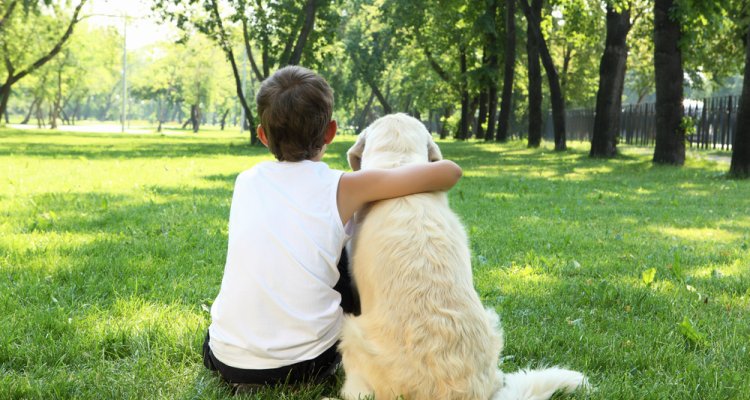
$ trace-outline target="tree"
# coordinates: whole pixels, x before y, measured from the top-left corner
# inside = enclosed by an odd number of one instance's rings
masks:
[[[43,49],[41,54],[29,52],[28,37],[34,37],[28,34],[31,29],[38,31],[44,30],[55,31],[55,22],[65,19],[61,16],[64,12],[58,7],[52,7],[51,11],[56,15],[52,18],[44,18],[39,11],[39,7],[44,6],[31,2],[25,6],[25,10],[19,9],[18,4],[22,1],[14,0],[6,4],[4,9],[0,8],[3,17],[0,21],[0,54],[2,54],[5,78],[0,88],[0,115],[4,115],[6,110],[12,86],[25,77],[38,69],[54,58],[61,50],[72,34],[75,26],[79,21],[79,14],[86,0],[80,0],[74,10],[65,30],[57,40],[52,42],[51,49],[47,48]],[[46,25],[38,26],[29,22],[24,18],[35,13],[38,17],[37,21]]]
[[[596,102],[595,118],[590,153],[590,157],[600,157],[609,158],[616,155],[616,142],[620,127],[620,116],[628,50],[626,42],[628,33],[632,25],[630,19],[630,10],[632,3],[617,6],[607,3],[606,45],[601,60],[599,71],[600,79]]]
[[[526,17],[529,22],[528,26],[532,38],[539,46],[539,53],[548,78],[552,108],[552,112],[554,135],[555,151],[563,151],[567,149],[565,127],[565,108],[564,101],[558,75],[545,40],[542,34],[540,22],[540,18],[534,13],[527,0],[519,0],[520,3]],[[529,144],[531,147],[531,140]]]
[[[482,49],[481,65],[477,72],[477,77],[479,85],[479,117],[477,122],[476,139],[493,140],[495,135],[495,124],[497,112],[498,67],[500,52],[499,38],[500,33],[497,27],[497,17],[500,0],[486,0],[484,12],[478,16],[474,23],[476,32],[483,37]]]
[[[679,43],[681,39],[681,30],[679,22],[676,17],[677,11],[674,0],[655,0],[654,11],[654,41],[655,45],[654,64],[656,87],[656,143],[653,158],[653,163],[662,164],[683,165],[685,160],[685,128],[682,122],[683,112],[683,78],[682,55]]]
[[[503,85],[500,113],[497,124],[497,141],[503,142],[507,141],[512,105],[512,97],[515,72],[516,54],[516,37],[515,14],[515,0],[506,0],[505,15],[505,24],[506,28],[505,35],[505,47]],[[539,78],[538,106],[534,112],[538,111],[538,121],[541,122],[541,79]],[[529,60],[535,59],[537,75],[539,71],[538,54],[535,58],[529,50]],[[539,125],[537,132],[536,138],[541,138],[541,125]],[[531,102],[531,92],[528,100]],[[531,140],[531,133],[529,133],[529,140]],[[531,88],[531,77],[529,82]],[[540,143],[536,142],[536,147]],[[533,4],[536,6],[536,0]],[[531,132],[531,123],[529,131]],[[533,61],[529,61],[530,65]]]
[[[540,44],[533,32],[535,31],[533,25],[535,21],[541,20],[541,13],[543,0],[532,0],[529,13],[530,15],[534,15],[535,19],[527,17],[527,60],[528,82],[528,147],[540,147],[542,136],[542,84],[541,69],[539,57],[539,50]]]
[[[476,48],[483,35],[476,34],[474,21],[486,11],[480,2],[422,0],[418,2],[391,1],[390,3],[394,10],[393,21],[395,28],[409,35],[436,75],[452,89],[450,95],[460,103],[461,114],[458,131],[456,137],[461,140],[469,138],[469,123],[473,115],[473,107],[479,102],[471,102],[471,91],[475,90],[477,65],[481,65],[481,58]]]
[[[599,0],[552,0],[552,9],[549,18],[544,21],[543,25],[549,25],[549,39],[550,49],[555,65],[559,66],[560,84],[566,107],[588,107],[595,102],[598,83],[598,66],[604,47],[604,37],[602,33],[605,29],[606,11],[602,9],[603,3]]]
[[[747,34],[745,38],[745,55],[744,78],[742,93],[737,120],[737,128],[732,149],[732,154],[729,175],[738,178],[750,178],[750,23],[746,23]]]
[[[383,0],[377,1],[352,1],[352,9],[348,10],[352,14],[346,25],[343,38],[347,53],[351,59],[353,77],[363,82],[370,90],[373,95],[378,99],[385,114],[390,114],[394,110],[382,89],[383,75],[398,53],[394,51],[392,43],[397,37],[394,33],[391,24],[386,23],[384,15]]]

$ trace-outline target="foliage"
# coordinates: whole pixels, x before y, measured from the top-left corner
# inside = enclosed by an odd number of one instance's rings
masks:
[[[683,27],[683,35],[681,45],[684,55],[686,70],[690,76],[692,85],[702,88],[707,80],[718,81],[729,76],[735,75],[742,70],[744,49],[743,40],[745,28],[750,22],[748,17],[750,10],[747,2],[740,0],[731,0],[716,2],[697,0],[679,0],[675,13]]]
[[[501,89],[503,60],[504,6],[493,16],[488,11],[497,0],[470,1],[460,0],[441,1],[359,0],[292,1],[204,0],[189,1],[157,0],[152,3],[155,15],[180,28],[182,45],[195,46],[195,36],[207,36],[214,45],[200,44],[208,51],[222,50],[223,58],[214,54],[213,62],[220,73],[204,75],[204,79],[180,90],[198,91],[208,117],[240,109],[238,88],[245,98],[246,114],[253,114],[253,95],[260,81],[277,68],[294,61],[319,71],[334,87],[337,101],[336,116],[343,127],[357,127],[388,111],[408,112],[436,122],[443,116],[459,112],[464,94],[468,96],[467,117],[474,120],[480,96],[493,82]],[[605,5],[610,2],[617,8],[631,7],[633,27],[627,41],[630,49],[625,87],[626,103],[645,102],[654,91],[652,0],[549,0],[543,11],[542,29],[564,88],[565,103],[572,108],[592,107],[598,84],[598,65],[605,35]],[[56,68],[64,62],[62,91],[58,90],[53,66],[38,71],[14,90],[10,115],[21,119],[36,97],[45,97],[45,111],[60,91],[69,101],[64,113],[71,114],[80,99],[80,117],[118,118],[119,80],[121,66],[117,33],[84,27],[70,39],[76,43],[61,53]],[[683,60],[690,78],[687,93],[699,96],[721,91],[723,83],[735,81],[743,63],[741,33],[750,21],[745,0],[721,1],[679,0],[673,16],[683,23]],[[38,2],[16,0],[0,4],[0,15],[12,4],[20,4],[10,21],[1,37],[14,64],[28,63],[39,57],[61,33],[71,10],[66,2],[49,0]],[[181,119],[190,93],[145,90],[151,77],[158,80],[164,71],[186,71],[185,63],[200,63],[190,58],[175,59],[170,67],[150,53],[154,49],[142,49],[130,53],[135,65],[128,74],[137,100],[129,105],[142,118],[154,119],[162,101],[171,104],[166,108],[183,110],[172,114],[170,118]],[[517,126],[526,126],[526,52],[517,51],[513,114]],[[516,12],[518,48],[523,48],[525,24],[519,8]],[[241,70],[246,53],[249,80]],[[466,68],[461,69],[461,52],[466,55]],[[499,57],[495,66],[487,61],[492,55]],[[368,109],[371,92],[377,95]],[[307,26],[312,26],[307,37],[302,34]],[[544,106],[549,109],[549,96],[545,95]],[[203,51],[195,51],[194,57],[204,57]],[[0,78],[7,64],[0,63]],[[308,10],[314,9],[311,25]],[[233,67],[221,58],[233,60]],[[299,42],[299,57],[294,57]]]
[[[605,10],[602,9],[600,0],[551,0],[552,10],[544,24],[550,37],[547,41],[555,59],[555,64],[560,72],[566,103],[574,107],[587,107],[595,102],[598,79],[598,62],[604,49],[605,27]]]
[[[80,20],[80,12],[86,0],[80,0],[72,11],[71,16],[67,17],[65,9],[69,2],[42,1],[37,3],[22,1],[22,10],[16,11],[20,0],[13,0],[3,4],[0,20],[0,56],[3,62],[2,75],[3,79],[0,85],[0,114],[7,118],[7,107],[13,85],[46,64],[55,57],[69,40],[75,26]],[[29,45],[28,37],[42,37],[41,42],[48,42],[34,50],[34,45]],[[36,17],[38,24],[29,24],[27,20],[29,16]],[[57,23],[65,21],[61,29],[56,29]],[[41,35],[35,35],[38,30]],[[58,82],[58,95],[60,85]]]
[[[42,104],[47,104],[51,107],[59,107],[60,116],[70,123],[69,119],[79,112],[83,102],[89,97],[100,97],[108,95],[121,81],[122,58],[121,53],[122,37],[114,28],[93,27],[83,22],[78,27],[78,32],[71,37],[69,45],[64,47],[58,55],[26,80],[20,82],[16,90],[32,93],[31,98],[39,98]]]
[[[657,167],[635,149],[620,145],[623,155],[606,162],[588,159],[586,143],[570,143],[569,153],[554,153],[549,145],[530,150],[519,140],[503,145],[440,141],[443,154],[463,166],[465,176],[449,193],[452,208],[461,216],[470,238],[476,287],[484,304],[500,313],[507,340],[501,367],[505,372],[542,364],[563,365],[586,372],[598,391],[570,398],[613,399],[673,398],[738,399],[750,391],[748,355],[750,291],[750,252],[750,182],[724,180],[722,165],[691,157],[682,169]],[[246,146],[244,137],[213,132],[198,136],[75,134],[0,129],[0,215],[0,324],[4,329],[0,345],[0,398],[234,398],[218,379],[203,368],[199,350],[210,317],[205,310],[219,289],[226,248],[226,226],[233,183],[237,173],[271,157],[264,148]],[[267,390],[254,399],[314,399],[335,395],[336,385]],[[334,168],[346,169],[345,152],[354,138],[338,136],[323,159]],[[678,253],[682,278],[704,296],[700,297],[668,271]],[[640,272],[654,268],[657,278],[645,286]],[[692,346],[703,337],[709,346]]]

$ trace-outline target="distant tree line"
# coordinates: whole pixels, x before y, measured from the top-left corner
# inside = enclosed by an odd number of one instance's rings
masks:
[[[131,112],[161,124],[176,119],[197,131],[204,120],[224,124],[243,115],[246,128],[256,125],[253,94],[259,83],[280,66],[299,63],[321,72],[335,88],[339,124],[357,131],[378,115],[399,111],[411,113],[425,121],[442,136],[500,142],[522,133],[531,148],[541,144],[543,109],[551,109],[555,150],[566,150],[565,109],[595,106],[596,114],[590,156],[606,158],[616,156],[622,102],[637,103],[656,92],[656,144],[653,159],[655,163],[683,165],[685,156],[685,125],[682,101],[686,90],[711,91],[727,78],[747,73],[750,56],[750,7],[745,0],[704,1],[698,0],[281,0],[272,2],[239,0],[152,0],[153,14],[178,27],[183,37],[176,43],[164,43],[128,54]],[[18,105],[10,107],[26,121],[71,123],[80,118],[112,118],[117,115],[122,62],[116,54],[122,38],[116,30],[88,26],[81,8],[85,2],[9,0],[0,5],[0,80],[0,115],[7,117],[11,92]],[[750,175],[750,100],[750,82],[744,80],[731,173],[738,176]]]

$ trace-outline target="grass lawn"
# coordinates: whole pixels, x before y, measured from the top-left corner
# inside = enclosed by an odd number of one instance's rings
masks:
[[[597,390],[566,397],[600,399],[750,399],[750,182],[724,179],[728,165],[692,157],[683,168],[653,166],[648,155],[629,149],[614,161],[589,160],[587,144],[572,143],[570,152],[554,153],[549,146],[529,151],[523,143],[495,144],[442,142],[443,153],[463,166],[465,176],[450,193],[451,203],[466,225],[473,250],[475,285],[486,305],[495,308],[502,317],[506,339],[502,368],[509,372],[523,367],[559,364],[587,373]],[[218,291],[224,263],[228,215],[234,178],[241,171],[269,157],[265,149],[246,147],[246,137],[221,133],[175,136],[66,133],[0,129],[0,398],[229,398],[231,393],[203,368],[199,349],[209,321],[208,308]],[[257,398],[317,399],[322,395],[335,395],[336,386],[266,392]],[[324,158],[333,168],[346,169],[345,152],[354,138],[341,137]]]

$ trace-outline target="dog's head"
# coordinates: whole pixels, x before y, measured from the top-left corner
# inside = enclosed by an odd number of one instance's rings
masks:
[[[354,170],[373,168],[392,168],[407,164],[432,162],[442,159],[442,155],[432,136],[420,121],[403,113],[398,113],[384,116],[378,119],[360,133],[356,143],[348,150],[347,154],[350,167]]]

